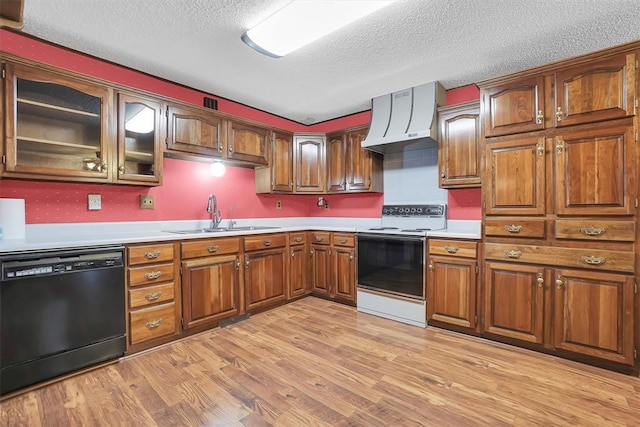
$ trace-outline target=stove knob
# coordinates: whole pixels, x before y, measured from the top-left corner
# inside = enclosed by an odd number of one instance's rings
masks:
[[[404,213],[404,208],[400,208],[399,211],[399,213]]]
[[[416,212],[416,208],[411,208],[411,213],[415,213]]]
[[[423,208],[417,208],[417,212],[420,213],[424,212],[423,211]]]

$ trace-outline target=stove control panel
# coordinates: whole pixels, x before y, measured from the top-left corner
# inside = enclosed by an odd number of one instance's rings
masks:
[[[446,205],[442,204],[435,205],[384,205],[382,209],[382,216],[416,217],[446,217]]]

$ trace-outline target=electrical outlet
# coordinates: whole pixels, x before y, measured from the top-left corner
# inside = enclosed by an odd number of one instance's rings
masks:
[[[276,208],[277,210],[281,210],[282,208],[282,204],[281,200],[277,200],[276,203]]]
[[[88,197],[88,210],[101,210],[101,195],[97,195],[89,194]]]
[[[325,210],[329,210],[329,206],[328,202],[325,202],[324,207]]]
[[[152,195],[146,195],[142,194],[141,196],[140,194],[140,209],[149,209],[153,210],[155,207],[155,203],[154,196]]]

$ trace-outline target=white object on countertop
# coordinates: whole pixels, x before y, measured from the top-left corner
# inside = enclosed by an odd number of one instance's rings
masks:
[[[2,198],[0,201],[0,227],[2,230],[2,240],[20,239],[24,239],[26,234],[25,219],[25,199],[16,199]]]

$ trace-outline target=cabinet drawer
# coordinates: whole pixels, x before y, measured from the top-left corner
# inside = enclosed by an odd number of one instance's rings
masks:
[[[245,237],[244,242],[244,247],[245,251],[250,251],[263,249],[268,248],[273,248],[284,247],[287,243],[287,239],[285,234],[274,234],[270,235],[265,235]]]
[[[429,254],[461,257],[470,258],[476,258],[477,252],[477,242],[465,241],[444,240],[432,239],[428,239],[429,247]]]
[[[628,272],[634,272],[634,253],[630,252],[574,248],[567,248],[539,246],[499,244],[485,243],[485,259],[488,259],[535,264],[543,264],[557,266]]]
[[[206,257],[214,255],[218,255],[238,253],[240,249],[240,242],[239,238],[221,238],[217,239],[211,239],[183,242],[182,243],[182,258],[185,259],[202,257]]]
[[[332,237],[332,241],[335,246],[355,247],[355,237],[353,234],[335,233],[334,233]]]
[[[138,308],[154,304],[165,303],[174,299],[174,283],[170,281],[170,283],[129,290],[129,308]]]
[[[174,264],[160,264],[158,265],[147,266],[128,269],[129,279],[129,286],[137,286],[154,283],[165,282],[174,279]]]
[[[152,339],[175,333],[175,303],[172,303],[147,309],[139,310],[130,312],[130,328],[131,344],[135,344]]]
[[[314,231],[310,233],[310,239],[312,244],[329,245],[330,245],[331,241],[330,239],[331,237],[331,232]]]
[[[305,232],[301,232],[297,233],[290,233],[289,236],[289,244],[292,245],[301,245],[306,243],[307,239],[307,233]]]
[[[636,226],[634,221],[598,220],[600,219],[589,220],[582,219],[578,220],[556,220],[555,225],[555,238],[560,239],[601,240],[608,241],[635,241],[635,234]]]
[[[542,219],[531,219],[523,220],[515,218],[502,220],[494,219],[487,219],[484,224],[485,236],[515,237],[520,238],[545,238],[545,221]]]
[[[160,245],[133,246],[128,248],[128,261],[129,265],[134,265],[164,262],[173,261],[174,255],[173,244],[164,244]]]

